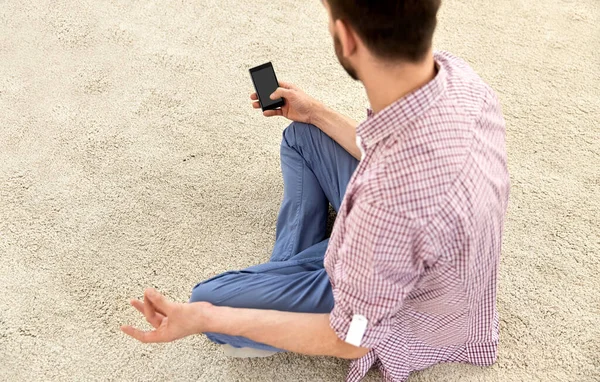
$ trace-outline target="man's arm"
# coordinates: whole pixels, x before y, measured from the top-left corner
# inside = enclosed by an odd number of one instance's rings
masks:
[[[361,159],[361,153],[356,143],[356,132],[357,122],[321,104],[316,109],[311,119],[311,123],[320,128],[325,133],[333,139],[354,157],[359,160]]]
[[[353,156],[359,160],[361,159],[361,153],[356,143],[356,132],[357,122],[347,117],[328,108],[318,101],[309,96],[296,86],[286,82],[280,81],[280,87],[270,96],[273,100],[281,97],[285,99],[285,105],[280,109],[263,111],[263,114],[268,117],[275,116],[283,116],[293,121],[308,123],[313,124],[319,128],[339,144]],[[260,109],[257,93],[253,93],[250,98],[255,109]]]
[[[255,341],[293,352],[309,355],[316,355],[331,356],[349,359],[355,359],[363,356],[370,350],[351,345],[339,339],[329,324],[329,314],[297,313],[268,310],[246,309],[213,306],[208,309],[206,316],[206,332],[213,332],[236,336],[242,336]]]
[[[144,294],[144,300],[131,300],[132,306],[145,316],[146,320],[153,326],[155,330],[143,331],[130,326],[121,326],[122,331],[144,343],[170,342],[190,335],[211,332],[235,336],[243,336],[255,341],[293,352],[310,355],[324,355],[350,359],[360,358],[368,353],[369,349],[351,345],[339,339],[329,324],[329,314],[295,313],[269,310],[246,309],[215,306],[207,302],[187,303],[174,303],[154,289],[147,289]]]

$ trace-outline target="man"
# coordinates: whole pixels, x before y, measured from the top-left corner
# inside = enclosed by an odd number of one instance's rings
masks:
[[[283,82],[271,98],[283,97],[287,103],[281,110],[265,111],[264,116],[283,116],[294,121],[284,132],[280,151],[285,193],[277,223],[276,240],[270,262],[239,271],[227,272],[196,285],[189,303],[173,303],[153,289],[146,290],[144,300],[132,303],[156,329],[147,333],[125,325],[121,330],[142,342],[164,342],[199,333],[226,347],[229,354],[251,356],[283,351],[352,359],[347,381],[359,381],[373,364],[378,366],[387,381],[404,381],[411,372],[442,362],[463,362],[488,366],[496,360],[498,340],[498,317],[496,307],[496,278],[509,185],[506,163],[504,122],[496,95],[464,62],[447,53],[432,53],[432,40],[440,0],[327,0],[324,4],[329,14],[329,26],[339,61],[351,77],[363,82],[371,105],[368,118],[360,124],[330,110],[294,86]],[[338,213],[330,240],[325,236],[329,203]]]

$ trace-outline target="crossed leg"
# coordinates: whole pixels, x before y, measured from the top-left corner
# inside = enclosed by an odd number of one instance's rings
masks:
[[[277,222],[275,245],[269,262],[237,271],[226,272],[198,284],[193,289],[190,302],[207,301],[219,306],[313,313],[329,313],[333,307],[333,297],[328,276],[324,268],[323,261],[329,239],[325,236],[329,203],[338,212],[348,183],[359,162],[322,131],[313,125],[294,122],[284,130],[281,146],[281,165],[284,184],[284,194]],[[228,344],[234,347],[247,347],[270,351],[282,350],[246,338],[206,332],[208,338],[217,344]]]

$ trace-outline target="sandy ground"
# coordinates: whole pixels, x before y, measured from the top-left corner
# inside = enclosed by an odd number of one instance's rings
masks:
[[[176,300],[185,301],[194,283],[228,269],[244,267],[267,260],[274,238],[274,226],[282,191],[278,151],[284,119],[265,119],[250,108],[248,68],[272,59],[280,78],[294,82],[332,107],[360,120],[368,103],[359,84],[351,81],[337,64],[326,26],[326,13],[317,0],[79,1],[0,1],[0,381],[74,380],[275,381],[341,381],[346,372],[346,361],[285,354],[262,360],[230,360],[201,335],[168,345],[145,346],[123,336],[117,328],[121,323],[143,323],[126,301],[141,294],[144,287],[154,286]],[[490,368],[446,364],[413,375],[410,381],[600,381],[600,3],[596,0],[539,2],[515,0],[447,0],[441,13],[436,46],[464,57],[500,94],[507,122],[512,191],[500,278],[501,347],[498,364]],[[379,380],[373,371],[366,380]]]

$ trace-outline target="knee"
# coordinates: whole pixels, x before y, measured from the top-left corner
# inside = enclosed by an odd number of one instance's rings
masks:
[[[192,290],[189,301],[190,303],[201,302],[211,302],[212,304],[211,297],[212,297],[210,284],[206,283],[200,283],[195,286]]]
[[[189,301],[190,303],[197,302],[208,302],[214,305],[222,305],[232,296],[240,292],[239,284],[238,286],[230,282],[228,274],[224,274],[217,277],[198,284],[193,288]]]
[[[298,149],[304,143],[308,141],[314,141],[314,137],[318,136],[321,134],[323,134],[319,128],[314,125],[300,122],[293,122],[284,129],[283,134],[282,145],[286,145],[290,147]]]

